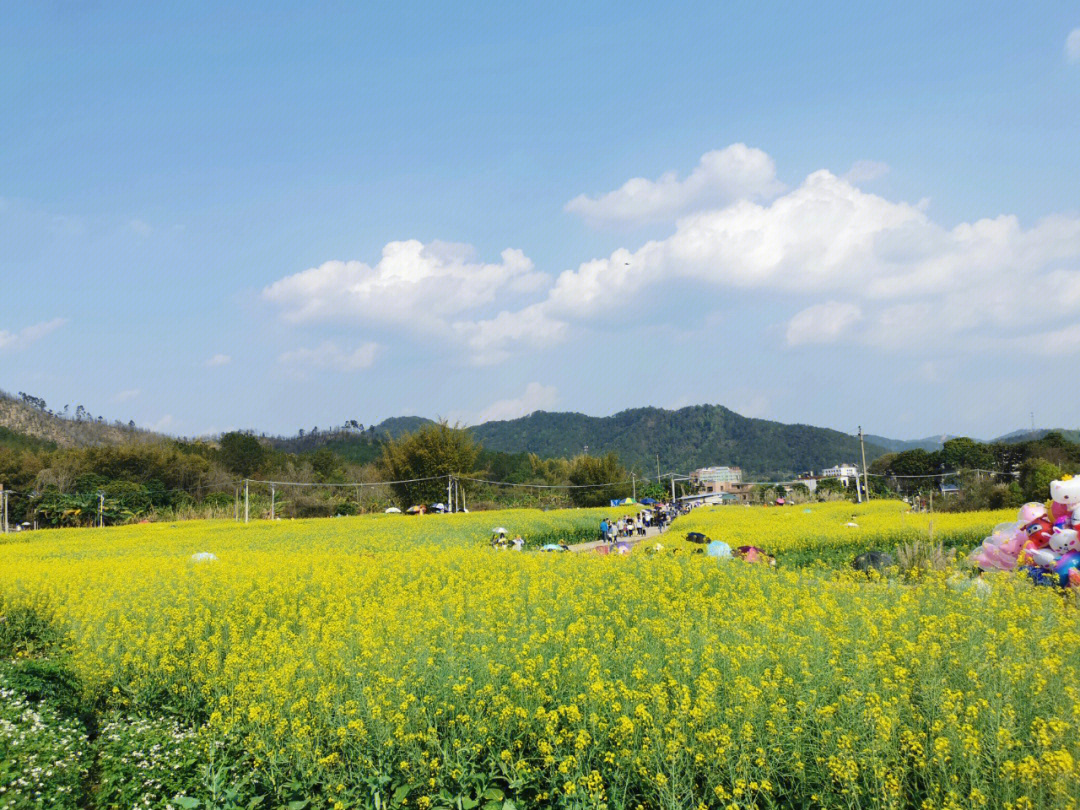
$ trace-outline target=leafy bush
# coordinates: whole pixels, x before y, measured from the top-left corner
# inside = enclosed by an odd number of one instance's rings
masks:
[[[81,722],[58,711],[49,702],[30,699],[12,682],[9,666],[0,666],[0,809],[5,810],[18,810],[47,807],[63,810],[82,808],[82,785],[90,764],[90,748],[86,731]]]

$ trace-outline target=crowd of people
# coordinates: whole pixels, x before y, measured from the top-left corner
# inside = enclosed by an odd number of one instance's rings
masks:
[[[617,519],[605,518],[600,521],[598,540],[613,544],[621,540],[628,540],[645,537],[652,526],[662,532],[666,527],[684,508],[680,505],[671,505],[659,503],[649,508],[644,508],[634,514],[621,516]]]
[[[613,547],[620,542],[632,543],[648,536],[650,529],[654,528],[662,533],[675,517],[689,511],[689,507],[683,504],[658,503],[650,506],[644,506],[635,513],[620,516],[614,519],[605,516],[600,522],[598,540]],[[520,551],[524,550],[526,542],[520,533],[508,540],[506,529],[499,527],[493,531],[490,544],[493,549]],[[541,550],[570,551],[570,547],[563,541],[546,547]]]

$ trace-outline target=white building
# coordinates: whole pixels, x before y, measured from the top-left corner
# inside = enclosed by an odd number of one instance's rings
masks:
[[[701,468],[692,472],[690,476],[692,481],[700,485],[726,483],[740,483],[742,480],[742,472],[740,467],[716,466],[718,467],[711,467]]]
[[[821,474],[821,478],[836,478],[840,480],[844,486],[848,486],[849,479],[858,477],[859,473],[858,467],[853,464],[846,464],[842,463],[833,467],[823,470]]]

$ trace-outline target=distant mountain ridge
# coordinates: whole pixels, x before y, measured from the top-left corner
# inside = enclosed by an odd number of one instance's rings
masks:
[[[859,463],[861,458],[858,437],[838,431],[802,424],[790,424],[745,417],[719,405],[699,405],[673,410],[649,407],[630,409],[606,417],[540,411],[512,420],[488,422],[468,428],[487,450],[508,453],[534,453],[542,457],[571,457],[586,451],[592,454],[615,452],[623,463],[643,476],[656,472],[658,457],[662,471],[684,472],[708,465],[739,465],[748,476],[786,477],[843,463]],[[29,442],[66,447],[166,440],[168,436],[91,416],[80,408],[75,418],[49,411],[41,399],[0,393],[0,445],[11,447]],[[386,419],[358,435],[347,432],[267,439],[275,445],[298,453],[324,446],[348,460],[364,464],[379,457],[381,442],[416,430],[434,420],[418,416],[399,416]],[[954,436],[946,434],[914,440],[900,440],[869,434],[865,437],[867,463],[889,452],[899,452],[918,448],[933,452]],[[992,440],[1003,443],[1016,443],[1044,437],[1051,429],[1019,430]],[[1080,443],[1080,431],[1058,429],[1069,440]]]
[[[958,437],[946,434],[913,440],[898,440],[876,435],[866,434],[865,440],[883,448],[890,452],[902,452],[915,449],[922,449],[932,453],[941,450],[945,441]]]
[[[48,410],[44,400],[23,394],[17,397],[0,390],[0,427],[20,436],[61,447],[76,447],[121,444],[150,441],[165,438],[158,434],[118,422],[109,422],[100,417],[94,417],[79,406],[74,417]]]
[[[710,465],[740,466],[747,475],[785,477],[812,470],[817,472],[840,463],[860,463],[859,438],[832,429],[744,417],[720,405],[700,405],[671,410],[650,407],[626,410],[608,417],[593,417],[578,413],[554,413],[539,411],[518,419],[483,423],[470,429],[486,449],[507,452],[528,452],[543,456],[575,456],[587,450],[591,454],[617,453],[624,464],[647,476],[657,470],[657,456],[662,471],[686,471]],[[867,442],[866,453],[868,462],[886,453],[885,448]]]

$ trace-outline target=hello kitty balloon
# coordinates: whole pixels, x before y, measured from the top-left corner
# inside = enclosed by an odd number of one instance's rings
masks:
[[[1060,518],[1071,518],[1073,512],[1080,504],[1080,478],[1067,477],[1061,480],[1052,481],[1050,485],[1050,491],[1052,502],[1051,511],[1055,525]]]

